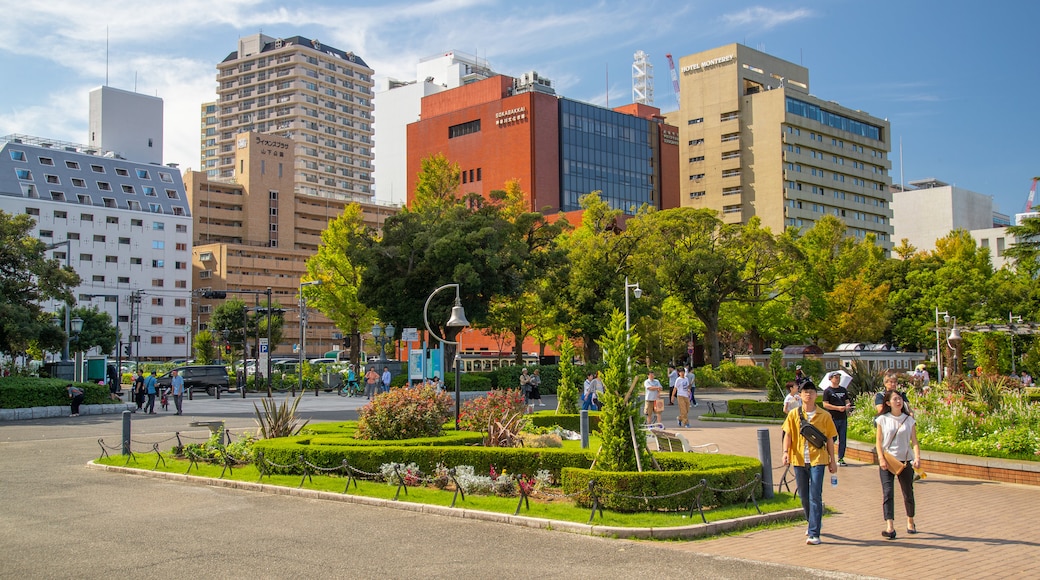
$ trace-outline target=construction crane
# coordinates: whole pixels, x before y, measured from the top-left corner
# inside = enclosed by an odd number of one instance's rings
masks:
[[[1035,197],[1036,192],[1037,182],[1040,181],[1040,176],[1032,178],[1032,183],[1029,194],[1026,204],[1025,211],[1027,213],[1031,212],[1031,210]]]
[[[678,107],[681,109],[680,90],[678,78],[672,55],[669,52],[666,56],[669,66],[675,96]]]

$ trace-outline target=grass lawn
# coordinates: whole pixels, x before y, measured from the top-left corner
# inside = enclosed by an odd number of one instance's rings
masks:
[[[689,512],[663,512],[621,513],[604,510],[602,519],[598,514],[592,523],[598,525],[625,527],[671,527],[701,524],[697,511],[690,519]],[[521,508],[520,515],[539,518],[588,524],[591,509],[575,506],[569,499],[561,497],[554,498],[546,494],[537,494],[531,498],[530,508]],[[464,501],[460,496],[456,503],[457,508],[508,514],[514,513],[521,498],[476,495],[468,494]],[[401,491],[398,501],[444,506],[451,504],[455,492],[426,487],[409,487],[407,495]],[[397,492],[397,487],[378,482],[360,481],[356,490],[351,484],[349,494],[391,500]],[[152,471],[156,461],[156,456],[141,453],[127,463],[124,456],[113,456],[95,460],[99,464],[142,469]],[[732,519],[757,514],[754,506],[736,505],[704,510],[708,522]],[[346,482],[344,477],[328,475],[316,475],[304,483],[303,488],[344,494]],[[777,493],[773,499],[759,499],[758,504],[764,514],[800,508],[800,501],[788,493]],[[165,466],[160,462],[155,471],[183,474],[188,471],[190,462],[164,454]],[[235,467],[232,475],[226,474],[224,479],[254,482],[259,481],[259,473],[253,465]],[[262,479],[264,484],[295,488],[300,486],[302,476],[275,475]],[[197,469],[192,466],[191,475],[219,479],[223,466],[201,463]],[[590,440],[590,448],[595,449],[600,445],[597,439],[594,444]],[[567,447],[572,443],[580,447],[580,441],[564,442]],[[561,493],[558,488],[549,492]]]

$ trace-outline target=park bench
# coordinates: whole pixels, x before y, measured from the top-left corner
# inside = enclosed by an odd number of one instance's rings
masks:
[[[655,428],[651,428],[647,436],[648,447],[651,451],[680,452],[719,453],[719,448],[717,444],[713,443],[694,445],[690,444],[684,435]]]

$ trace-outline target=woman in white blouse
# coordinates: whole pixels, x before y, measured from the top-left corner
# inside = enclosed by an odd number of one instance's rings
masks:
[[[882,413],[876,420],[876,450],[879,462],[883,496],[883,513],[886,523],[886,530],[881,534],[890,540],[896,537],[894,526],[894,480],[898,479],[902,493],[907,520],[907,532],[911,534],[917,533],[915,522],[915,503],[913,490],[914,470],[920,468],[920,451],[914,418],[904,411],[905,402],[898,392],[892,390],[885,392]],[[890,467],[899,470],[899,466],[891,466],[886,458],[886,451],[897,461],[902,463],[902,469],[897,476],[890,471]]]

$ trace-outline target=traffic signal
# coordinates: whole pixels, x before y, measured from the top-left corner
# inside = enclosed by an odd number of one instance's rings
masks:
[[[351,335],[347,335],[343,337],[343,344],[344,348],[348,349],[351,348]]]
[[[216,299],[226,299],[226,291],[205,291],[201,293],[203,298]]]
[[[232,348],[230,344],[225,344],[224,351],[226,355],[230,355],[232,351]]]
[[[130,344],[126,344],[124,348],[124,354],[128,357],[132,355],[132,348]]]

